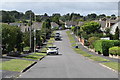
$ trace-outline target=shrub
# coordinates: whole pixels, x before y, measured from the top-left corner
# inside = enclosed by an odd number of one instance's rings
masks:
[[[105,56],[109,56],[109,48],[115,46],[120,46],[120,41],[118,40],[98,40],[93,43],[95,50],[101,53]]]
[[[119,55],[120,57],[120,47],[116,46],[109,48],[109,53],[112,55]]]
[[[88,41],[90,45],[89,44],[90,48],[93,48],[93,42],[97,41],[95,40],[100,40],[100,38],[98,37],[90,37],[88,40]]]

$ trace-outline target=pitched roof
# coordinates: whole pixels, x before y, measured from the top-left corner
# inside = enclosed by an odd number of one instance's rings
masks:
[[[54,27],[59,27],[59,25],[57,23],[53,22],[51,22],[51,26]]]
[[[66,21],[66,25],[68,26],[72,26],[70,25],[74,26],[78,25],[78,22],[74,21]]]
[[[80,26],[84,25],[84,22],[79,21],[78,24],[78,26]]]
[[[42,24],[44,23],[41,22],[34,22],[32,26],[32,30],[33,28],[37,30],[37,29],[41,29],[42,28]]]

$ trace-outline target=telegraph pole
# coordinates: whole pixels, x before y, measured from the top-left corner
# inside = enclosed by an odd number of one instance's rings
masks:
[[[34,27],[34,52],[35,54],[36,46],[36,28],[35,30],[36,24]],[[36,21],[36,15],[35,17],[35,23]]]
[[[31,41],[31,34],[32,24],[31,13],[30,16],[30,52],[32,50]]]

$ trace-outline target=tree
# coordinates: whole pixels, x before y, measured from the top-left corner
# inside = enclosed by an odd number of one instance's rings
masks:
[[[115,40],[119,40],[119,28],[117,27],[115,32],[114,39]]]
[[[34,19],[35,14],[30,10],[29,10],[25,12],[24,18],[27,19],[32,19],[34,22],[35,18]]]
[[[70,19],[70,14],[69,13],[60,17],[60,20],[64,21],[63,22],[71,20]]]
[[[97,14],[93,13],[91,14],[89,14],[87,15],[88,19],[93,20],[95,20],[97,18]]]
[[[111,19],[115,20],[116,19],[116,15],[114,14],[112,14],[111,17]]]
[[[7,23],[15,22],[15,18],[9,14],[10,13],[6,11],[2,11],[0,12],[2,15],[2,22]]]
[[[84,17],[79,14],[75,13],[71,13],[70,18],[70,20],[75,21],[81,18],[82,18]]]
[[[52,22],[54,22],[58,24],[59,26],[60,24],[59,20],[61,16],[59,13],[55,13],[57,14],[53,14],[51,17]]]
[[[91,22],[86,23],[82,26],[81,26],[83,30],[84,31],[88,34],[98,32],[100,29],[100,24],[96,22],[91,21]]]
[[[102,18],[106,17],[106,15],[105,14],[101,14],[97,17]]]
[[[21,51],[22,49],[22,43],[21,45],[22,41],[22,37],[20,36],[22,36],[22,32],[21,32],[19,27],[7,25],[5,24],[3,24],[2,27],[2,45],[4,46],[3,53],[4,51],[9,52],[14,51],[15,48],[17,48],[17,51]]]

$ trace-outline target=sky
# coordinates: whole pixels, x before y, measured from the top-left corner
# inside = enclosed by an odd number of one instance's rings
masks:
[[[27,1],[29,0],[23,0],[25,1],[21,0],[20,1],[18,0],[4,0],[4,1],[2,0],[0,10],[7,10],[11,11],[12,10],[16,10],[22,12],[24,12],[28,10],[32,10],[35,14],[42,14],[47,13],[48,15],[52,15],[54,13],[59,13],[63,15],[69,13],[78,13],[85,16],[86,15],[91,13],[102,14],[111,15],[113,14],[118,15],[118,0],[114,0],[114,3],[113,0],[83,0],[85,1],[81,0],[83,1],[77,0],[56,0],[58,1],[52,0],[31,0]]]

